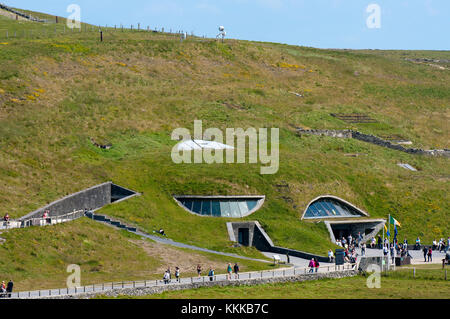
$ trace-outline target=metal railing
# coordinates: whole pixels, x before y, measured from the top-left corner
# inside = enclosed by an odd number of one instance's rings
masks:
[[[7,229],[22,228],[34,226],[42,226],[53,225],[70,221],[77,219],[84,216],[84,210],[74,211],[66,214],[55,216],[50,216],[46,218],[41,217],[39,218],[30,218],[22,220],[16,220],[4,221],[0,222],[0,229]]]
[[[306,268],[296,268],[296,267],[273,270],[266,270],[254,272],[248,272],[236,274],[232,274],[230,279],[227,274],[222,274],[211,276],[189,277],[181,278],[178,280],[172,278],[167,284],[162,280],[158,279],[134,281],[127,281],[88,285],[74,288],[49,289],[43,290],[16,292],[11,293],[11,298],[27,299],[32,298],[55,297],[61,297],[69,295],[74,295],[86,293],[98,293],[110,291],[117,289],[130,289],[137,288],[174,286],[184,284],[190,284],[212,282],[217,282],[243,280],[250,280],[274,278],[279,278],[291,276],[305,275],[326,274],[336,272],[341,272],[351,270],[356,270],[356,264],[349,264],[338,266],[327,266],[319,267],[317,272],[308,267]],[[194,287],[185,287],[188,289]]]

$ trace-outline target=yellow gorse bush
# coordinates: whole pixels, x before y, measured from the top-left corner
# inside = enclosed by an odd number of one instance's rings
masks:
[[[301,68],[301,69],[305,69],[306,67],[302,65],[292,64],[291,64],[284,62],[279,62],[275,65],[272,66],[274,66],[282,68],[296,69]]]

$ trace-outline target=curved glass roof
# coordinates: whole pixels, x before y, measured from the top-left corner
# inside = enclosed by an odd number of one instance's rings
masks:
[[[240,218],[249,215],[260,208],[264,201],[264,196],[246,197],[248,196],[228,197],[208,197],[186,196],[176,196],[175,198],[178,202],[181,205],[190,212],[198,215],[214,217],[223,217]]]
[[[358,217],[365,216],[366,214],[354,207],[344,202],[334,198],[329,198],[325,197],[312,202],[308,207],[303,217],[304,218],[319,218],[352,217]]]

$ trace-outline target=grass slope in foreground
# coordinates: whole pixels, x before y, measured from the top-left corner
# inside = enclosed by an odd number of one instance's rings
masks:
[[[123,230],[119,230],[86,218],[82,218],[68,223],[51,226],[10,230],[0,235],[6,240],[0,247],[0,281],[13,279],[15,291],[64,288],[69,274],[66,270],[68,265],[73,264],[79,265],[81,269],[81,285],[96,284],[137,280],[161,279],[164,272],[169,265],[173,271],[176,266],[180,267],[182,276],[196,276],[196,267],[199,263],[205,271],[211,266],[215,268],[218,273],[225,273],[227,263],[238,262],[244,271],[253,271],[274,268],[271,264],[254,261],[243,260],[207,253],[175,248],[171,246],[156,243]]]

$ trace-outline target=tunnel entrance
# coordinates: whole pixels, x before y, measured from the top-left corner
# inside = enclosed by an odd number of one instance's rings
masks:
[[[244,246],[249,246],[249,229],[247,228],[239,228],[238,231],[238,243]]]
[[[125,199],[131,196],[136,195],[136,192],[130,190],[123,187],[119,186],[115,184],[111,184],[111,203],[117,202]]]
[[[334,242],[338,239],[346,238],[350,235],[355,238],[357,237],[359,232],[363,236],[363,240],[366,241],[370,239],[376,235],[382,228],[385,222],[384,220],[361,220],[357,221],[324,221],[329,231],[332,242]]]

